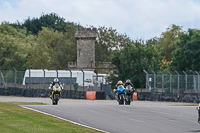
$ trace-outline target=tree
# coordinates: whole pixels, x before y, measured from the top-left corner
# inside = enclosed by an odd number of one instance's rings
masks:
[[[50,28],[47,28],[43,27],[41,32],[39,32],[37,39],[37,44],[33,46],[33,49],[30,57],[27,63],[28,66],[34,68],[41,68],[52,69],[56,68],[59,69],[63,69],[67,68],[68,64],[68,62],[71,62],[76,56],[76,47],[75,38],[72,37],[70,38],[68,33],[63,34],[62,32],[56,31]]]
[[[34,19],[27,18],[29,19],[25,20],[24,24],[22,24],[22,26],[27,28],[27,33],[31,33],[37,35],[40,30],[41,32],[42,28],[42,27],[46,27],[51,28],[58,31],[62,32],[66,32],[66,24],[68,23],[66,23],[64,18],[59,17],[56,13],[52,13],[48,14],[44,14],[46,15],[42,14],[42,15],[39,19],[37,18],[32,18]],[[68,22],[69,24],[71,23],[69,22]]]
[[[136,88],[140,87],[140,88],[144,87],[145,79],[145,72],[144,74],[143,70],[149,71],[153,69],[151,68],[155,67],[154,64],[158,62],[155,62],[158,57],[158,53],[157,53],[152,45],[146,45],[139,43],[135,43],[129,44],[131,43],[127,44],[126,45],[126,46],[119,51],[117,50],[113,51],[112,62],[115,66],[114,73],[118,75],[118,78],[110,77],[112,79],[122,80],[125,81],[126,79],[130,79],[133,83]]]
[[[147,40],[145,46],[144,44],[145,48],[145,55],[146,55],[144,59],[146,60],[145,63],[146,61],[149,65],[148,64],[148,68],[144,69],[148,71],[154,70],[152,71],[156,71],[160,70],[160,63],[162,59],[162,56],[159,55],[159,53],[155,47],[156,43],[157,44],[159,40],[159,38],[154,37],[154,38]]]
[[[185,32],[182,31],[182,27],[174,25],[171,25],[171,26],[167,28],[166,32],[163,32],[161,35],[161,36],[155,46],[160,55],[164,57],[167,61],[171,61],[172,57],[172,53],[176,48],[176,42],[179,41],[179,36]]]
[[[26,36],[26,29],[18,29],[18,30],[11,26],[7,23],[2,23],[0,26],[0,66],[1,68],[5,68],[6,69],[14,67],[19,70],[21,70],[25,68],[25,64],[27,60],[31,46],[34,40],[34,37],[30,35],[28,36]]]
[[[125,34],[124,35],[122,34],[117,33],[117,31],[115,29],[103,27],[99,27],[98,29],[97,38],[95,44],[95,51],[96,55],[95,56],[95,60],[98,62],[110,62],[111,60],[111,52],[116,49],[118,50],[124,47],[126,43],[130,43],[131,41],[129,37]]]
[[[176,49],[174,53],[173,54],[173,59],[171,64],[170,62],[170,69],[173,70],[181,71],[185,71],[189,72],[190,70],[195,71],[200,71],[200,67],[199,69],[200,63],[200,30],[190,29],[189,29],[187,33],[180,36],[180,42],[179,40],[176,44]]]

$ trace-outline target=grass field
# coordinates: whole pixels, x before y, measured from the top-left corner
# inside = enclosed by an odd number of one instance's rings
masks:
[[[54,117],[42,114],[41,113],[22,108],[23,107],[17,106],[20,105],[40,105],[43,103],[28,103],[10,102],[0,102],[0,132],[3,133],[99,133],[99,131],[80,126]]]

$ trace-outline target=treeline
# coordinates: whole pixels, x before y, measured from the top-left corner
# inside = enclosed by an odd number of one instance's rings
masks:
[[[96,62],[112,62],[114,67],[111,70],[111,75],[108,80],[112,81],[113,85],[119,80],[125,81],[128,77],[137,87],[143,88],[145,85],[145,74],[143,70],[149,71],[154,70],[156,73],[159,69],[163,72],[170,71],[183,71],[187,72],[196,71],[200,71],[200,30],[194,29],[188,29],[188,31],[182,31],[182,27],[174,25],[171,25],[161,34],[159,38],[153,37],[148,40],[133,40],[125,34],[119,34],[115,29],[104,27],[98,27],[98,36],[95,43],[95,58]],[[40,18],[35,18],[31,19],[29,18],[23,22],[12,23],[4,22],[0,25],[0,69],[12,69],[13,66],[18,70],[25,70],[26,68],[51,69],[57,68],[58,69],[66,69],[69,61],[70,62],[76,61],[76,42],[74,34],[76,28],[84,28],[82,25],[71,22],[66,22],[65,19],[60,17],[56,13],[42,14]]]

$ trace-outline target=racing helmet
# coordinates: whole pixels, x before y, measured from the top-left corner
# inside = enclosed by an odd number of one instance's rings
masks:
[[[132,82],[128,79],[127,78],[126,83],[130,83]]]
[[[123,85],[123,82],[121,80],[117,82],[117,85]]]
[[[59,79],[57,78],[55,78],[54,81],[54,83],[59,83]]]

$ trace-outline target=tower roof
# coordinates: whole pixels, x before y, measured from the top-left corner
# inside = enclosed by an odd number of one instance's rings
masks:
[[[75,38],[78,39],[90,38],[91,39],[96,39],[97,35],[97,29],[95,28],[83,28],[81,29],[76,29],[75,34]]]

